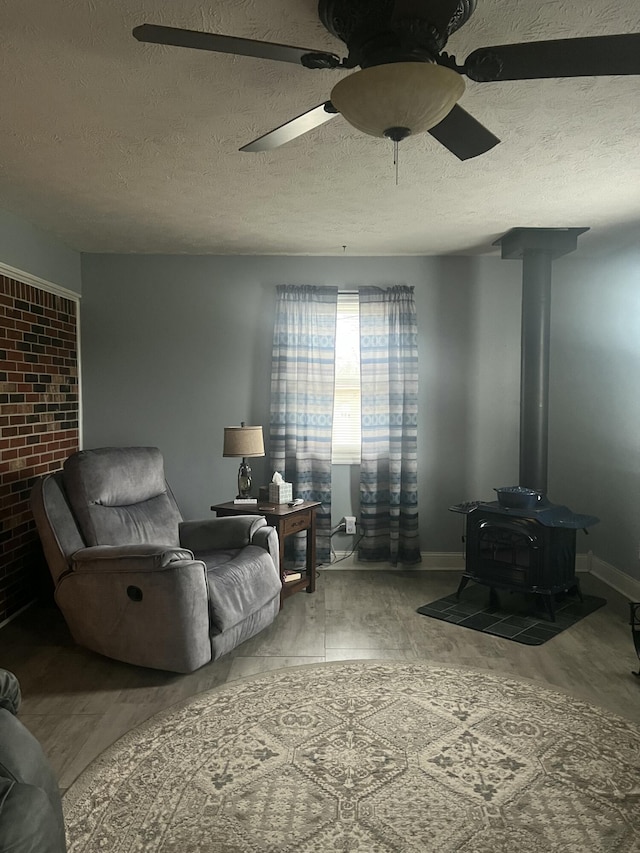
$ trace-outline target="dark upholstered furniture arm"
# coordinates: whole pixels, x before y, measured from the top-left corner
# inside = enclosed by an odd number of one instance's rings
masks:
[[[21,701],[21,694],[18,680],[12,672],[4,669],[0,669],[0,708],[5,709],[14,715],[16,715],[19,709]]]
[[[173,568],[179,563],[194,561],[194,555],[190,550],[160,545],[123,545],[121,546],[95,546],[79,550],[72,555],[71,561],[74,572],[150,572]]]
[[[67,853],[63,831],[59,824],[55,808],[51,804],[45,791],[36,786],[22,783],[0,777],[0,850],[14,853]]]
[[[15,715],[20,703],[20,689],[16,677],[6,670],[0,668],[0,850],[15,853],[66,853],[64,822],[57,781],[39,743]]]
[[[263,516],[247,515],[207,519],[198,521],[181,522],[179,526],[180,544],[184,547],[196,552],[208,551],[218,549],[231,549],[244,547],[253,543],[253,538],[257,530],[266,526],[266,521]]]

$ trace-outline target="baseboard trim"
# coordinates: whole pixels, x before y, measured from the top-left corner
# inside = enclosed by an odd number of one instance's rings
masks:
[[[464,554],[452,552],[422,552],[422,563],[410,566],[401,566],[393,567],[387,562],[360,562],[355,554],[348,552],[336,552],[334,561],[330,564],[319,566],[319,570],[339,570],[343,569],[372,571],[381,570],[401,570],[424,571],[436,570],[441,571],[460,571],[464,569]]]
[[[444,571],[459,572],[465,570],[464,554],[453,552],[422,552],[422,563],[408,567],[393,567],[387,562],[360,562],[355,554],[348,552],[335,552],[336,559],[330,564],[319,566],[319,571],[337,571],[341,570],[360,571],[389,571],[399,570],[424,571]],[[591,573],[612,588],[634,601],[640,601],[640,581],[637,581],[588,552],[576,555],[576,572],[580,574]]]
[[[621,571],[612,565],[594,556],[591,556],[591,563],[590,572],[609,586],[630,600],[636,602],[640,602],[640,582]]]
[[[25,605],[17,611],[0,623],[0,629],[7,625],[15,619],[35,603],[35,599]]]
[[[591,566],[593,557],[591,552],[584,554],[577,554],[576,556],[575,567],[576,573],[591,573]]]

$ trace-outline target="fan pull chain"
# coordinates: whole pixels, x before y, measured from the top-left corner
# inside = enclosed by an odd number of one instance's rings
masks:
[[[399,164],[399,142],[397,139],[393,141],[393,152],[395,171],[395,185],[398,186]]]
[[[399,142],[410,136],[410,131],[408,127],[393,126],[384,131],[384,136],[393,141],[393,152],[395,171],[395,180],[396,186],[398,185],[399,163]]]

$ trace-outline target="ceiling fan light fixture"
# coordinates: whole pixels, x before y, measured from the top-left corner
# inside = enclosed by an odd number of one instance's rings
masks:
[[[372,66],[355,72],[337,83],[331,93],[331,101],[336,108],[353,127],[369,135],[383,137],[392,129],[403,128],[413,135],[427,131],[443,120],[464,93],[465,85],[461,75],[453,70],[433,63],[417,62],[402,62]]]

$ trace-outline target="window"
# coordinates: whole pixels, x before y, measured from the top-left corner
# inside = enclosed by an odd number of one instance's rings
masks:
[[[335,352],[335,382],[332,445],[332,464],[360,464],[361,455],[361,409],[360,376],[359,298],[357,293],[338,293]]]

